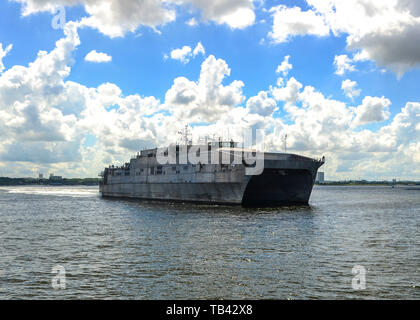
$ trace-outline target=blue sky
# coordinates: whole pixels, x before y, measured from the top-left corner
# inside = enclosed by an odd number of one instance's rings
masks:
[[[281,149],[281,135],[287,132],[290,137],[290,150],[312,156],[326,155],[332,161],[325,167],[326,175],[335,179],[358,178],[420,178],[419,164],[420,156],[418,106],[420,100],[419,79],[420,47],[413,44],[420,29],[420,7],[416,1],[385,1],[380,4],[371,1],[351,0],[345,5],[337,0],[328,9],[320,0],[297,1],[239,1],[221,0],[213,3],[194,0],[163,4],[158,1],[150,8],[136,7],[140,13],[133,16],[125,1],[115,1],[113,10],[96,11],[89,7],[89,1],[54,1],[21,0],[0,2],[0,42],[2,46],[0,82],[0,109],[5,112],[0,151],[0,175],[25,176],[54,171],[70,176],[94,176],[104,165],[126,161],[139,148],[171,142],[167,134],[171,129],[175,132],[186,123],[199,123],[204,125],[197,134],[210,133],[228,127],[239,131],[249,125],[262,127],[269,137],[267,147],[272,150]],[[61,30],[52,28],[51,22],[60,6],[64,6],[67,22],[75,22],[80,45]],[[199,42],[205,50],[205,54],[190,55],[188,63],[172,58],[172,51],[188,46],[192,52]],[[39,50],[48,55],[40,65],[48,65],[50,60],[54,69],[45,74],[29,64],[37,62]],[[112,58],[110,62],[86,61],[86,55],[94,50]],[[16,88],[12,93],[6,79],[21,78],[22,96]],[[287,57],[291,67],[284,73],[275,71]],[[333,63],[340,56],[347,56],[348,65]],[[31,156],[30,150],[44,150],[45,157]],[[342,89],[344,80],[354,84],[347,92]],[[63,50],[70,55],[62,59],[53,53]],[[59,47],[60,38],[70,42],[69,47]],[[196,96],[190,101],[183,96],[185,91]],[[56,117],[57,125],[52,125],[50,117]],[[220,76],[223,82],[209,83]],[[102,1],[101,6],[109,5],[109,1]],[[194,18],[195,26],[187,25]],[[24,66],[26,72],[15,67]],[[355,59],[357,53],[364,58]],[[45,131],[45,135],[33,135]]]

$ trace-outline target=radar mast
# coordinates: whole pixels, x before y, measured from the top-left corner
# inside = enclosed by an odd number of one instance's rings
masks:
[[[178,131],[178,133],[181,137],[181,143],[185,144],[186,145],[192,145],[192,134],[189,128],[188,124],[180,131]]]

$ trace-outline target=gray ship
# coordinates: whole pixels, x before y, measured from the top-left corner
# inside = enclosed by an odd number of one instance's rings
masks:
[[[169,150],[173,150],[172,161],[163,164],[159,157],[161,150],[157,148],[153,149],[142,150],[127,163],[118,167],[110,166],[101,173],[100,191],[103,197],[116,197],[140,199],[194,202],[213,204],[229,204],[251,206],[308,205],[309,200],[319,167],[323,165],[325,161],[324,157],[320,160],[289,153],[261,153],[263,168],[256,174],[248,174],[247,170],[254,166],[247,163],[246,155],[257,154],[244,148],[238,148],[237,143],[218,141],[199,146],[195,145],[176,145],[163,151],[164,156],[168,154]],[[208,159],[209,161],[192,161],[183,159],[182,152],[190,152],[197,149],[201,150],[200,159]],[[242,157],[241,161],[236,160],[239,153]],[[215,159],[223,161],[210,161]]]

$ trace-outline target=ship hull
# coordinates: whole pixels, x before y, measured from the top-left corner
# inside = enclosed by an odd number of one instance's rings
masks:
[[[250,177],[249,182],[245,185],[238,183],[207,183],[149,184],[148,185],[127,183],[108,185],[101,188],[102,197],[117,198],[127,198],[143,200],[171,201],[210,204],[241,205],[251,207],[298,205],[308,205],[313,185],[311,173],[307,171],[289,170],[283,174],[263,173],[262,175]]]
[[[105,185],[101,187],[101,192],[103,197],[113,197],[139,199],[149,200],[172,201],[193,202],[207,204],[226,204],[241,205],[244,188],[243,183],[152,183],[148,184],[136,183],[122,183],[120,184]]]

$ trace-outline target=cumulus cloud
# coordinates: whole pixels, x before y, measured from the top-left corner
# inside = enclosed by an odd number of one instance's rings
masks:
[[[183,46],[183,47],[179,49],[175,49],[171,51],[170,56],[172,59],[181,61],[183,63],[187,63],[189,62],[189,58],[191,54],[191,47],[187,46]]]
[[[234,81],[225,87],[222,83],[225,77],[230,75],[230,70],[226,62],[221,59],[216,59],[212,54],[202,63],[200,76],[197,82],[191,81],[184,77],[179,77],[175,79],[173,85],[167,92],[165,98],[165,103],[174,114],[175,117],[181,120],[188,119],[196,121],[201,121],[210,122],[218,119],[231,109],[243,102],[244,98],[242,91],[243,81]]]
[[[64,29],[65,37],[56,42],[56,47],[50,52],[40,51],[36,59],[28,67],[14,66],[4,72],[0,76],[0,166],[7,167],[11,175],[20,175],[35,168],[46,168],[72,176],[91,176],[107,161],[113,162],[122,160],[127,142],[134,139],[147,139],[157,141],[155,128],[159,125],[153,114],[159,111],[161,105],[158,99],[151,97],[141,97],[137,95],[123,96],[119,87],[111,83],[105,83],[96,88],[89,88],[77,83],[64,80],[69,76],[73,61],[72,53],[80,44],[76,24],[69,22]],[[99,142],[93,147],[83,147],[83,142],[87,134],[94,135]]]
[[[260,91],[257,96],[252,97],[247,100],[246,107],[249,111],[251,113],[257,114],[262,116],[264,117],[271,116],[273,113],[277,108],[277,104],[275,100],[273,98],[269,97],[267,92],[263,91]]]
[[[351,72],[356,71],[356,69],[354,65],[352,63],[354,62],[346,55],[338,55],[340,56],[335,56],[334,61],[334,65],[336,69],[335,74],[339,75],[343,75],[347,72]]]
[[[345,79],[347,80],[342,81],[342,84],[341,89],[344,91],[345,95],[351,99],[352,99],[359,96],[361,92],[361,89],[356,89],[357,85],[357,83],[356,81],[352,81],[349,79]]]
[[[154,97],[136,94],[125,96],[117,84],[105,83],[97,87],[88,87],[66,79],[70,75],[73,51],[79,46],[80,42],[75,24],[69,23],[64,29],[65,35],[50,52],[40,51],[34,61],[27,66],[13,66],[0,75],[0,166],[7,169],[8,175],[19,175],[34,170],[48,170],[67,176],[93,176],[107,164],[122,164],[134,153],[144,147],[164,146],[173,141],[181,124],[200,122],[201,126],[192,127],[194,134],[219,133],[228,127],[231,135],[237,138],[243,128],[261,128],[266,132],[266,151],[278,151],[283,149],[282,135],[288,134],[288,150],[315,157],[325,155],[328,163],[323,168],[329,178],[340,178],[386,174],[393,174],[397,171],[398,176],[420,177],[420,102],[408,102],[389,122],[376,131],[357,126],[388,120],[390,116],[389,109],[390,101],[384,97],[365,97],[359,106],[352,108],[342,101],[329,98],[312,86],[303,84],[295,78],[280,81],[266,91],[261,91],[255,96],[246,99],[242,91],[244,84],[240,79],[226,82],[231,73],[227,62],[210,54],[202,63],[198,79],[176,78],[166,93],[163,103]],[[83,142],[88,134],[97,138],[94,146],[85,146]],[[278,109],[281,113],[281,118],[272,116]]]
[[[323,95],[315,90],[315,88],[308,86],[302,90],[298,89],[303,87],[296,79],[289,80],[287,87],[293,88],[293,94],[277,96],[278,102],[285,102],[283,109],[291,121],[291,124],[283,126],[282,135],[288,133],[288,149],[297,152],[306,153],[310,150],[313,151],[309,153],[316,154],[323,149],[324,153],[338,148],[343,149],[347,148],[344,143],[340,145],[337,140],[342,139],[348,140],[345,136],[348,131],[348,122],[351,121],[352,114],[345,106],[345,104],[338,101],[326,99]],[[283,145],[280,138],[274,145],[276,149],[281,149]]]
[[[363,50],[354,54],[353,59],[354,62],[361,62],[370,60],[370,58],[369,53]]]
[[[253,10],[249,8],[240,8],[238,9],[227,13],[215,19],[216,22],[220,24],[226,24],[232,28],[233,29],[243,29],[249,26],[254,24],[255,20],[255,14]]]
[[[293,77],[288,80],[288,81],[286,86],[277,87],[271,88],[271,92],[272,94],[276,100],[285,102],[289,104],[295,104],[297,101],[299,96],[299,92],[303,85],[299,82]]]
[[[145,26],[153,28],[166,24],[175,20],[176,15],[174,9],[157,0],[150,0],[146,1],[140,0],[121,0],[117,1],[109,0],[13,0],[23,4],[23,8],[22,12],[24,16],[44,11],[54,13],[59,6],[73,6],[81,4],[84,8],[88,16],[82,19],[82,25],[91,27],[110,37],[119,37],[128,32],[133,32],[140,26]]]
[[[388,134],[396,137],[397,143],[401,146],[405,145],[409,145],[413,141],[419,141],[420,127],[420,102],[408,102],[405,106],[393,119],[391,124],[382,128],[381,129],[381,133]]]
[[[288,148],[304,153],[311,149],[313,154],[320,151],[334,158],[330,160],[328,170],[336,173],[342,163],[341,157],[353,157],[366,153],[386,153],[392,159],[392,152],[396,151],[397,139],[398,134],[391,130],[375,133],[368,130],[358,131],[354,129],[359,125],[382,121],[386,120],[389,116],[388,109],[390,101],[383,97],[366,97],[360,107],[353,108],[341,101],[328,98],[311,86],[303,86],[296,78],[291,78],[285,85],[280,83],[280,86],[271,88],[271,93],[278,103],[283,103],[283,110],[286,114],[286,119],[289,119],[289,124],[280,123],[276,124],[276,128],[281,128],[281,133],[276,136],[288,133]],[[282,149],[281,140],[276,143],[274,141],[272,146],[276,149]]]
[[[368,55],[372,59],[382,66],[387,66],[400,75],[405,71],[419,64],[420,62],[420,57],[419,53],[420,45],[416,39],[420,29],[420,20],[418,14],[419,2],[415,0],[393,1],[369,1],[363,0],[341,1],[330,1],[329,5],[322,4],[320,0],[309,0],[307,1],[323,14],[329,22],[332,30],[337,34],[342,33],[347,34],[347,44],[348,48],[354,50],[359,49],[363,49]]]
[[[113,57],[105,53],[99,52],[95,51],[97,50],[92,50],[85,56],[84,60],[90,62],[98,63],[102,63],[111,62]]]
[[[290,70],[292,70],[293,66],[293,65],[289,63],[290,56],[288,54],[284,59],[282,63],[277,67],[276,72],[276,73],[280,73],[285,77],[287,76]]]
[[[201,42],[198,42],[195,48],[193,49],[189,46],[184,46],[181,48],[172,50],[170,54],[170,57],[175,60],[179,60],[181,62],[185,64],[189,62],[191,58],[193,58],[200,54],[204,55],[205,54],[205,50]],[[167,54],[163,57],[166,58],[165,60],[168,58]]]
[[[386,0],[382,1],[368,0],[332,0],[328,1],[320,0],[306,0],[310,8],[307,12],[296,7],[290,8],[283,6],[278,6],[271,9],[273,13],[273,25],[269,37],[276,43],[284,42],[296,35],[312,35],[325,36],[331,32],[334,36],[347,35],[346,41],[348,50],[361,50],[364,59],[374,60],[378,65],[388,67],[400,76],[406,71],[420,65],[420,43],[417,38],[420,31],[420,2],[416,0]]]
[[[133,32],[141,26],[149,27],[156,30],[157,27],[165,25],[176,20],[176,7],[186,7],[200,12],[202,17],[206,21],[213,21],[219,24],[225,24],[235,29],[241,29],[253,24],[255,19],[252,0],[225,0],[215,1],[193,0],[168,0],[164,1],[156,0],[81,0],[12,0],[23,4],[22,12],[24,16],[39,12],[46,11],[53,13],[60,6],[69,6],[82,5],[88,16],[82,20],[82,24],[96,29],[107,36],[114,37],[119,37],[123,36],[128,32]]]
[[[64,30],[66,37],[57,41],[55,49],[48,53],[43,51],[39,52],[36,60],[27,67],[19,66],[14,66],[3,73],[0,78],[0,120],[2,143],[2,159],[18,161],[30,161],[30,156],[37,157],[43,152],[42,158],[46,161],[67,161],[67,156],[71,153],[68,148],[77,145],[77,141],[81,138],[76,129],[77,118],[75,114],[64,115],[57,104],[60,98],[66,91],[63,78],[69,75],[70,70],[69,66],[72,62],[71,52],[78,46],[80,42],[77,34],[76,27],[73,23],[69,23]],[[74,157],[79,155],[78,148],[72,150]],[[43,150],[50,150],[44,153]]]
[[[298,7],[276,6],[270,9],[273,16],[273,25],[268,37],[275,43],[285,42],[295,36],[305,35],[326,36],[332,33],[336,36],[347,35],[346,41],[348,50],[360,50],[365,56],[383,66],[390,68],[400,76],[406,71],[420,65],[420,42],[416,40],[420,29],[419,4],[418,0],[386,0],[382,1],[366,0],[329,0],[305,0],[310,8],[305,11]],[[121,0],[117,1],[107,0],[13,0],[23,4],[23,16],[42,11],[54,12],[59,6],[69,6],[82,5],[88,15],[80,23],[94,28],[111,37],[123,36],[126,32],[133,32],[141,26],[156,28],[175,21],[177,8],[187,8],[195,12],[199,12],[203,21],[212,21],[218,24],[224,24],[234,29],[244,28],[255,23],[254,5],[252,0],[222,0],[218,1],[192,0],[168,0],[164,1],[154,0]],[[193,16],[191,23],[195,24],[196,20]]]
[[[353,109],[356,114],[356,118],[354,120],[354,125],[362,125],[371,123],[376,122],[382,122],[388,119],[390,114],[389,109],[390,104],[391,106],[391,101],[384,97],[378,98],[380,97],[374,97],[366,96],[363,100],[362,104],[357,107]]]
[[[187,5],[192,5],[193,8],[198,9],[201,13],[202,20],[207,21],[212,21],[218,24],[225,24],[234,29],[243,29],[254,24],[255,22],[255,17],[253,0],[220,0],[216,1],[200,0],[172,0],[169,2],[174,2],[178,4]]]
[[[197,20],[193,17],[191,18],[187,21],[186,20],[186,24],[192,27],[195,26],[199,25],[198,24]]]
[[[269,34],[269,36],[274,43],[278,43],[287,42],[292,37],[300,35],[304,35],[327,36],[329,33],[329,28],[326,24],[323,17],[312,10],[302,11],[301,8],[297,7],[290,8],[283,5],[279,5],[270,9],[273,14],[273,26],[272,30]]]
[[[10,44],[4,49],[2,43],[0,43],[0,73],[4,71],[5,67],[3,63],[3,59],[11,50],[13,46],[14,45]]]

